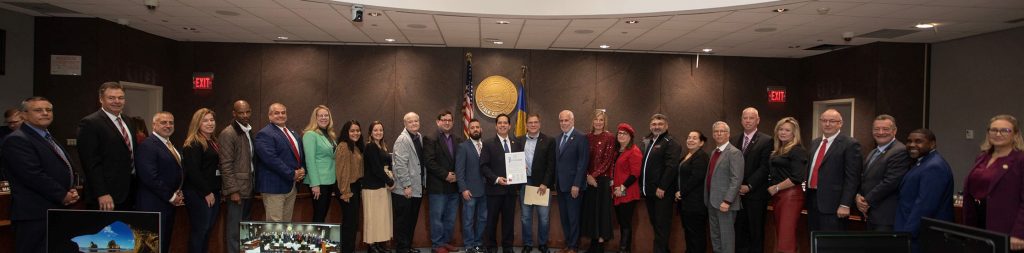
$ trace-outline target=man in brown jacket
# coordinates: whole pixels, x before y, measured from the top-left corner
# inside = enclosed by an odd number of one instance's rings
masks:
[[[252,110],[248,102],[244,100],[239,100],[234,103],[232,112],[234,121],[229,126],[224,128],[219,135],[218,141],[220,148],[220,165],[223,183],[223,193],[227,199],[226,203],[227,211],[225,224],[226,252],[231,253],[239,253],[239,221],[250,219],[251,200],[253,191],[253,165],[252,160],[253,156],[251,126],[249,122]]]

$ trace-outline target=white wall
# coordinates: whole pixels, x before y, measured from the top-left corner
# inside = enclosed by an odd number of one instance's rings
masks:
[[[6,75],[0,75],[0,105],[0,111],[19,105],[20,101],[33,94],[33,77],[34,29],[34,17],[0,8],[0,29],[6,30]]]

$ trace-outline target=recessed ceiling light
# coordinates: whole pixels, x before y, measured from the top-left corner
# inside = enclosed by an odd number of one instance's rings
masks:
[[[934,23],[920,23],[914,26],[917,28],[922,29],[934,28],[937,25]]]
[[[788,11],[788,9],[784,8],[780,8],[773,10],[773,12],[780,13],[782,13]]]
[[[395,42],[396,40],[397,39],[390,38],[386,38],[385,41],[388,42]]]
[[[369,12],[367,15],[374,17],[380,16],[384,15],[382,13],[378,12]]]
[[[495,22],[497,24],[509,24],[512,22],[504,20],[500,20]]]
[[[640,22],[637,20],[628,20],[626,21],[625,22],[625,23],[630,24],[636,24]]]
[[[605,44],[603,44],[599,46],[600,48],[605,49],[609,48],[612,46]]]
[[[289,38],[290,37],[282,36],[278,36],[277,39],[284,40],[288,40]]]
[[[497,45],[501,45],[505,43],[502,41],[493,41],[492,43]]]
[[[701,50],[704,51],[702,52],[709,53],[713,51],[713,49],[709,48],[705,48]]]

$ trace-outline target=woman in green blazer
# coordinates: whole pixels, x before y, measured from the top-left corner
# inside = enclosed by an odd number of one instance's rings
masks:
[[[313,111],[309,123],[303,131],[302,142],[305,155],[305,160],[307,175],[303,182],[310,186],[313,196],[313,222],[324,222],[329,210],[331,200],[335,199],[332,194],[340,195],[336,186],[335,157],[336,141],[337,137],[333,127],[333,119],[330,111],[325,105],[318,105]]]

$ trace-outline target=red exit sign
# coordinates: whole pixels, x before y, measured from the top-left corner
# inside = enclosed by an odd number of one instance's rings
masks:
[[[195,72],[193,75],[193,90],[212,90],[213,88],[214,74],[210,72]]]
[[[768,90],[768,102],[771,103],[785,103],[786,101],[786,88],[781,86],[769,86],[767,92]]]

